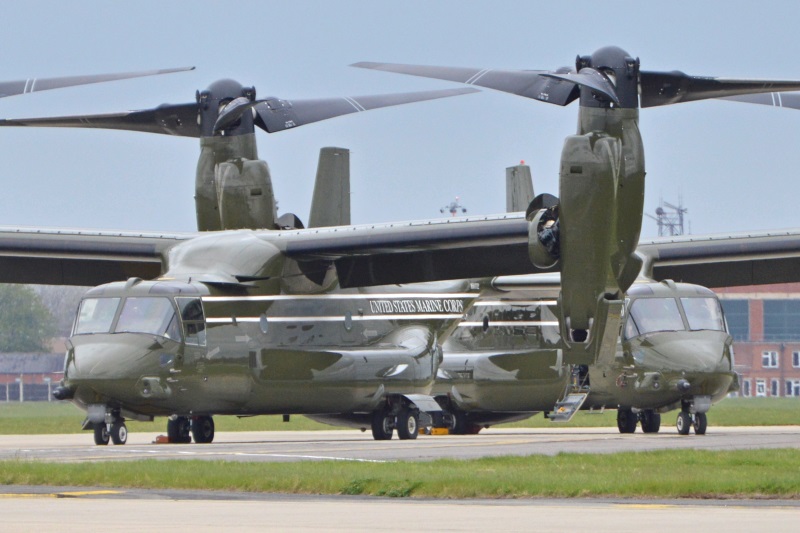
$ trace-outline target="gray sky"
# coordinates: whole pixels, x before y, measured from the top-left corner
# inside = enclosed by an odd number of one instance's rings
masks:
[[[787,79],[800,79],[799,3],[788,1],[559,2],[373,1],[213,2],[209,1],[65,2],[53,0],[20,2],[3,8],[3,29],[0,33],[1,80],[196,65],[194,72],[0,99],[1,118],[113,112],[193,101],[195,92],[226,76],[257,88],[258,97],[308,98],[447,88],[456,84],[347,67],[358,60],[501,68],[554,69],[606,45],[618,45],[639,58],[644,70],[680,70],[693,75]],[[564,137],[576,132],[577,104],[562,108],[487,90],[478,94],[352,115],[276,134],[258,133],[259,153],[270,165],[281,212],[294,212],[307,221],[319,147],[342,146],[351,149],[352,205],[354,223],[431,218],[457,195],[473,215],[504,211],[504,168],[524,160],[531,165],[536,192],[557,193],[559,159]],[[136,230],[190,231],[195,228],[193,193],[198,140],[127,132],[8,128],[0,130],[0,184],[0,224]],[[709,101],[642,110],[640,123],[647,161],[646,211],[653,213],[661,197],[674,204],[682,196],[694,234],[800,227],[797,193],[800,189],[800,112],[725,102]],[[645,219],[643,237],[656,236],[655,222]]]

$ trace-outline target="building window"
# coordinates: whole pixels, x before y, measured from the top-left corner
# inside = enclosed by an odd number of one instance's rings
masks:
[[[749,300],[721,300],[728,329],[728,331],[735,341],[749,341]]]
[[[755,396],[758,397],[766,397],[766,380],[764,379],[757,379],[756,382],[756,392]]]
[[[778,368],[778,351],[763,351],[762,354],[762,368]]]
[[[750,397],[751,395],[751,383],[749,379],[745,379],[742,383],[742,393],[744,397]]]
[[[792,354],[792,364],[794,368],[800,368],[800,352],[796,351],[795,350]]]
[[[785,394],[788,397],[796,397],[800,396],[800,380],[787,380],[785,383],[786,387]]]
[[[785,341],[800,340],[800,300],[764,300],[764,341]]]
[[[773,397],[779,397],[780,395],[780,387],[779,389],[780,380],[778,379],[772,379],[771,381],[771,385],[770,396]]]

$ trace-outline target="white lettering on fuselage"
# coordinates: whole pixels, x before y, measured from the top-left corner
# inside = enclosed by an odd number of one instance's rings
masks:
[[[405,314],[424,313],[429,314],[434,313],[462,313],[464,309],[464,304],[461,300],[451,299],[420,299],[412,300],[409,299],[405,300],[369,300],[370,311],[375,314]]]

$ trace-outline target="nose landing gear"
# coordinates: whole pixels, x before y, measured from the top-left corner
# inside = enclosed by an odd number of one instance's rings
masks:
[[[707,425],[707,417],[705,413],[696,413],[692,414],[686,411],[681,411],[678,415],[676,422],[676,426],[677,430],[680,435],[688,435],[692,427],[697,435],[703,435],[706,433]]]

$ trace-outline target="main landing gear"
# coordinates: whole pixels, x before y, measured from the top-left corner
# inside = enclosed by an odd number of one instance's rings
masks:
[[[176,416],[168,419],[167,428],[167,435],[170,443],[184,444],[191,443],[193,437],[195,443],[211,443],[214,437],[215,429],[213,418],[210,416]]]
[[[638,423],[641,423],[643,433],[656,433],[660,430],[661,420],[661,416],[652,409],[647,409],[636,412],[629,408],[619,408],[617,412],[617,420],[618,428],[620,433],[634,433]]]
[[[373,412],[371,426],[373,437],[376,440],[391,440],[395,428],[399,439],[404,440],[417,438],[419,431],[419,410],[407,405],[398,409],[396,413],[389,409],[380,410]]]

